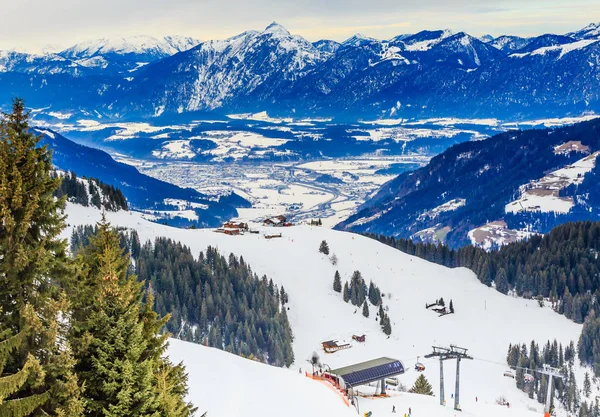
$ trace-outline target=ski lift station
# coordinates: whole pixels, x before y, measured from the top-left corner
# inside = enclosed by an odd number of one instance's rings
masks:
[[[405,368],[400,360],[385,357],[384,357],[328,371],[324,373],[325,377],[331,379],[342,389],[346,391],[358,386],[368,384],[374,382],[381,381],[382,389],[381,394],[385,394],[385,379],[405,373]]]

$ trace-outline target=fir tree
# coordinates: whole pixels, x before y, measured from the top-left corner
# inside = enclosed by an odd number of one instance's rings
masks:
[[[389,317],[387,314],[384,314],[384,316],[381,323],[383,332],[387,335],[389,336],[390,335],[392,331],[391,324]]]
[[[346,303],[350,301],[351,296],[347,280],[344,285],[343,292],[343,299]]]
[[[365,300],[364,304],[363,302],[363,307],[362,312],[363,316],[368,318],[369,316],[369,309],[367,301]]]
[[[589,373],[586,371],[583,384],[583,389],[585,396],[589,398],[589,397],[591,393],[591,383]]]
[[[161,409],[169,409],[177,397],[180,404],[191,414],[192,408],[184,405],[181,387],[185,382],[170,380],[170,387],[177,387],[165,394],[165,386],[159,387],[157,377],[170,365],[164,358],[167,336],[158,333],[168,318],[158,319],[151,306],[152,296],[146,304],[142,302],[142,284],[128,271],[129,258],[121,247],[119,235],[103,220],[98,226],[98,234],[90,238],[90,243],[80,254],[78,258],[82,265],[82,276],[74,287],[75,297],[73,313],[73,327],[70,337],[77,362],[76,369],[85,384],[86,416],[145,416],[158,415]]]
[[[450,300],[449,309],[450,313],[454,313],[454,308],[452,299]]]
[[[65,252],[65,243],[58,238],[64,227],[61,211],[64,207],[64,199],[55,199],[53,195],[60,185],[60,179],[51,177],[50,172],[52,168],[51,155],[46,147],[38,147],[40,138],[31,133],[23,100],[17,99],[13,102],[12,113],[5,114],[0,124],[0,230],[0,276],[2,280],[0,287],[0,415],[15,417],[35,415],[54,416],[82,416],[83,410],[78,379],[73,371],[74,362],[68,343],[64,343],[65,329],[58,317],[68,317],[68,303],[60,288],[66,284],[72,271]]]
[[[431,386],[423,374],[421,374],[416,380],[413,386],[409,391],[409,392],[419,394],[432,396],[433,395],[433,391]]]
[[[338,293],[342,291],[341,278],[339,273],[340,272],[336,270],[334,277],[333,286],[334,291],[338,292]]]
[[[324,240],[320,243],[319,252],[325,254],[325,255],[329,255],[329,247],[326,241]]]

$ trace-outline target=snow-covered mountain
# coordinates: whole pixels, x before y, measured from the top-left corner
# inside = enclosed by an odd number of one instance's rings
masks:
[[[545,233],[555,226],[570,221],[587,220],[600,221],[599,159],[600,151],[600,118],[570,126],[553,129],[538,129],[501,133],[483,141],[467,142],[454,146],[432,159],[428,165],[411,173],[406,173],[385,184],[377,194],[363,205],[356,214],[340,224],[340,228],[356,231],[397,236],[430,242],[443,242],[454,247],[472,243],[487,247],[508,243],[526,237],[532,232]]]
[[[600,38],[600,23],[592,23],[578,31],[572,32],[566,35],[577,39],[596,39]]]
[[[537,302],[506,296],[480,283],[472,272],[464,268],[448,269],[408,255],[366,237],[317,227],[298,226],[282,229],[282,238],[265,240],[263,234],[272,233],[272,229],[257,226],[258,234],[229,236],[208,230],[192,230],[176,229],[145,221],[136,213],[105,213],[112,225],[137,230],[142,243],[160,236],[187,245],[195,255],[209,246],[217,247],[225,255],[232,253],[243,258],[259,276],[265,275],[289,294],[288,315],[294,335],[293,349],[296,360],[288,371],[234,357],[226,353],[173,340],[168,354],[175,362],[183,361],[190,375],[190,399],[210,416],[279,416],[346,415],[348,408],[336,392],[323,382],[310,380],[301,373],[310,367],[305,360],[318,351],[322,361],[333,369],[383,356],[402,360],[407,372],[398,379],[410,388],[418,375],[413,369],[419,355],[427,368],[424,373],[438,396],[439,364],[436,359],[425,360],[422,356],[431,351],[431,346],[454,344],[468,348],[475,360],[461,362],[461,407],[470,416],[532,416],[531,408],[541,414],[542,406],[515,387],[514,379],[503,377],[509,343],[529,343],[533,338],[541,344],[554,337],[563,345],[578,338],[582,328],[549,308],[540,308]],[[415,396],[390,389],[390,397],[373,399],[359,398],[360,411],[392,417],[392,404],[401,415],[411,407],[415,417],[453,416],[451,395],[455,385],[454,363],[447,364],[445,378],[448,408],[439,407],[438,398]],[[367,281],[371,280],[385,293],[384,301],[394,329],[389,339],[381,330],[373,307],[368,319],[331,288],[336,269],[346,281],[358,269]],[[67,211],[69,227],[97,222],[102,215],[99,210],[68,204]],[[442,317],[425,308],[425,304],[440,297],[453,301],[455,313]],[[321,342],[326,340],[348,341],[353,347],[330,355],[322,353]],[[337,259],[336,265],[317,250],[322,240],[326,240]],[[496,399],[503,395],[511,404],[510,409],[496,405]],[[352,334],[366,334],[366,343],[351,342]],[[221,394],[224,386],[232,387],[226,402]],[[360,387],[360,392],[369,393],[372,388]],[[559,407],[557,416],[566,415]]]
[[[123,72],[133,70],[147,64],[190,49],[197,45],[200,41],[189,37],[175,36],[156,37],[139,35],[125,38],[105,38],[87,41],[77,44],[58,53],[61,56],[88,67],[99,67],[105,69],[111,66],[111,70]]]
[[[388,40],[379,40],[357,34],[341,44],[331,41],[310,42],[300,36],[291,34],[281,25],[274,23],[262,31],[248,31],[228,39],[206,41],[192,47],[197,42],[188,38],[135,38],[93,41],[77,45],[60,53],[65,62],[46,56],[53,66],[51,70],[37,62],[34,56],[4,56],[0,77],[0,93],[6,91],[8,97],[16,94],[27,97],[33,107],[52,107],[52,111],[73,111],[77,109],[109,118],[129,118],[152,117],[202,111],[226,113],[257,113],[265,111],[275,116],[296,117],[336,117],[351,120],[393,117],[414,118],[449,117],[515,119],[574,116],[600,110],[600,40],[596,35],[597,25],[591,25],[579,31],[564,35],[547,34],[529,38],[501,36],[493,40],[476,38],[466,33],[441,30],[399,35]]]
[[[290,34],[284,27],[274,22],[261,32],[249,31],[222,41],[207,41],[190,50],[168,58],[142,69],[132,82],[117,88],[116,95],[132,98],[142,107],[150,104],[153,114],[159,115],[165,112],[186,112],[224,107],[240,107],[256,101],[271,100],[273,90],[280,88],[284,83],[293,81],[301,77],[326,59],[330,55],[318,49],[311,43],[299,36]],[[129,103],[117,102],[117,106],[125,106],[122,111],[127,111]]]
[[[88,72],[86,67],[56,54],[30,54],[14,51],[6,51],[0,51],[0,73],[32,74],[45,76],[48,75],[65,74],[74,77],[80,77],[87,74]]]

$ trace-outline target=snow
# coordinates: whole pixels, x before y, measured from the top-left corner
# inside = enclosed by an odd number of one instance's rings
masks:
[[[233,417],[237,416],[254,417],[278,416],[295,417],[320,416],[356,416],[355,411],[345,405],[339,394],[322,382],[314,381],[297,372],[265,365],[218,350],[170,338],[168,354],[172,361],[176,363],[183,361],[189,376],[190,391],[188,396],[199,408],[199,415],[207,411],[210,417]],[[232,390],[232,385],[240,388]]]
[[[540,48],[528,53],[523,53],[511,54],[510,57],[515,58],[522,58],[526,56],[545,55],[549,52],[560,52],[558,58],[559,59],[563,58],[567,54],[571,52],[585,48],[599,41],[596,39],[585,39],[574,42],[566,44],[549,46]]]
[[[443,40],[453,35],[452,31],[448,30],[444,30],[440,37],[432,39],[422,40],[424,41],[415,42],[411,44],[406,44],[406,51],[425,51],[429,50],[439,43]]]
[[[468,232],[468,236],[472,244],[480,247],[486,250],[490,250],[494,247],[498,247],[525,239],[532,235],[532,233],[526,231],[509,229],[504,221],[494,221],[473,229]]]
[[[266,111],[256,113],[234,114],[227,115],[230,119],[245,120],[254,120],[261,121],[278,124],[283,123],[292,123],[294,119],[290,118],[273,118],[269,116]]]
[[[158,38],[150,36],[139,35],[125,38],[104,38],[82,42],[61,52],[70,57],[87,58],[110,53],[127,54],[160,53],[167,56],[190,49],[200,42],[193,38],[177,36],[169,36]]]
[[[520,197],[504,206],[507,213],[517,213],[523,211],[532,211],[547,212],[568,213],[575,204],[572,197],[559,197],[559,191],[572,184],[580,185],[583,181],[586,174],[594,168],[596,159],[600,154],[600,152],[596,152],[581,159],[572,164],[552,172],[541,178],[520,187]]]
[[[177,140],[164,143],[161,150],[156,150],[152,151],[153,156],[163,159],[190,159],[196,156],[196,153],[191,149],[189,140]],[[161,134],[156,136],[162,136]],[[154,137],[155,139],[158,137]]]
[[[323,362],[333,368],[384,356],[402,359],[408,371],[399,380],[410,387],[418,375],[412,371],[416,358],[430,352],[432,345],[456,345],[466,347],[475,360],[461,363],[461,404],[465,414],[486,416],[509,412],[493,405],[497,396],[504,395],[511,404],[511,415],[530,415],[527,410],[529,406],[541,407],[515,388],[514,381],[503,376],[509,343],[528,343],[533,339],[541,343],[554,338],[564,344],[578,338],[582,327],[546,308],[540,308],[535,301],[509,297],[481,284],[471,271],[463,268],[449,269],[405,254],[365,237],[318,227],[301,226],[279,229],[283,235],[282,239],[268,240],[259,235],[225,236],[206,230],[183,230],[149,222],[132,212],[105,213],[112,225],[137,229],[142,242],[162,235],[188,245],[194,255],[211,244],[225,254],[233,253],[244,258],[259,276],[265,274],[289,293],[289,317],[295,337],[293,345],[296,361],[291,370],[280,370],[254,363],[247,373],[238,369],[237,359],[215,351],[210,357],[199,347],[192,353],[172,357],[177,360],[184,359],[190,373],[191,397],[202,408],[204,400],[216,408],[213,416],[243,416],[286,415],[344,415],[346,405],[334,397],[327,399],[328,389],[322,388],[323,394],[305,390],[306,381],[298,374],[298,367],[307,368],[305,360],[315,351],[319,352]],[[360,270],[368,283],[372,279],[385,294],[384,300],[394,330],[389,339],[382,333],[375,319],[376,310],[371,305],[371,318],[364,318],[356,307],[347,304],[331,288],[336,268],[346,282],[354,270]],[[361,401],[361,413],[371,407],[386,415],[392,404],[424,408],[413,416],[449,415],[452,411],[434,407],[434,399],[417,399],[402,393],[399,397]],[[327,356],[319,349],[322,340],[347,340],[355,333],[366,334],[367,342]],[[102,218],[100,211],[69,204],[67,210],[69,226],[94,223]],[[453,302],[457,314],[440,317],[425,308],[425,304],[440,297]],[[439,369],[437,360],[422,360],[427,367],[425,374],[436,391],[439,384]],[[327,257],[318,252],[319,242],[326,240],[339,261],[334,267]],[[446,391],[449,396],[454,386],[454,363],[446,363]],[[333,413],[327,411],[339,401],[339,410]],[[323,407],[323,412],[303,407]],[[273,229],[258,227],[262,234]],[[68,237],[71,231],[65,230],[64,237]],[[308,381],[320,387],[320,383]]]
[[[418,219],[421,220],[427,217],[432,218],[430,219],[436,218],[439,214],[450,211],[454,211],[461,207],[466,206],[466,199],[460,198],[455,199],[451,200],[421,214]]]
[[[268,417],[357,416],[355,409],[344,404],[339,395],[327,383],[313,380],[300,373],[268,366],[218,350],[170,338],[168,354],[174,363],[184,362],[189,378],[190,391],[188,397],[199,409],[199,414],[206,412],[212,417]],[[414,394],[389,391],[390,398],[367,399],[362,397],[358,400],[361,413],[372,411],[374,416],[401,416],[411,408],[411,417],[452,417],[456,414],[448,400],[447,407],[440,407],[438,398]],[[527,410],[503,407],[481,401],[472,404],[461,415],[468,417],[476,416],[495,417],[533,417],[539,415]],[[225,392],[233,384],[244,388]],[[396,415],[391,412],[392,406],[396,407]]]

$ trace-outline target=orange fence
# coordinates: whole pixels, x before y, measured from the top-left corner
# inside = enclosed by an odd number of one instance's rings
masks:
[[[321,376],[312,374],[305,372],[306,377],[319,381],[337,393],[341,397],[345,404],[349,407],[350,405],[349,401],[346,395],[344,390],[334,381],[328,378],[325,378]]]

